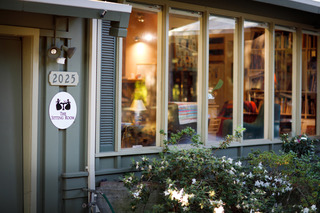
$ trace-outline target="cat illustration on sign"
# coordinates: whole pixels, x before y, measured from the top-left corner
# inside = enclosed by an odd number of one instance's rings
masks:
[[[60,101],[59,97],[56,102],[56,109],[57,111],[62,110],[70,110],[71,108],[71,103],[68,98],[67,101],[64,102]]]

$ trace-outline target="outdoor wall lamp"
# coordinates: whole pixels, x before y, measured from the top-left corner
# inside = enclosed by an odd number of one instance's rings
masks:
[[[47,53],[49,58],[56,59],[60,56],[61,52],[61,50],[55,46],[51,47],[48,51],[48,53]]]
[[[62,45],[61,48],[63,50],[67,53],[67,57],[70,59],[74,54],[76,50],[76,47],[72,47],[68,48],[67,46]]]
[[[66,46],[62,45],[61,48],[61,49],[55,46],[53,46],[49,49],[47,53],[48,57],[52,59],[56,59],[56,62],[59,64],[65,64],[65,59],[64,57],[60,57],[61,53],[61,50],[64,50],[66,53],[68,58],[70,59],[74,54],[76,50],[76,48],[75,47],[71,47],[69,48]]]

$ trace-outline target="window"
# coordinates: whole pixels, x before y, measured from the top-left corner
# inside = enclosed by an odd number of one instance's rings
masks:
[[[292,56],[293,36],[292,32],[285,31],[281,30],[275,30],[275,54],[274,58],[275,62],[274,87],[275,88],[274,99],[274,137],[279,138],[281,133],[282,134],[286,133],[291,134],[292,130]]]
[[[317,115],[316,111],[317,107],[317,41],[318,37],[313,35],[303,34],[302,53],[302,97],[301,128],[301,132],[310,135],[316,135],[316,123]]]
[[[246,130],[243,135],[244,139],[260,139],[264,138],[264,103],[265,93],[264,89],[265,77],[265,33],[264,24],[255,22],[245,21],[244,24],[244,83],[243,122],[243,126]]]
[[[182,130],[188,126],[196,130],[197,128],[197,105],[198,97],[197,99],[198,75],[198,48],[200,28],[199,14],[197,13],[181,11],[172,9],[169,16],[169,62],[168,109],[168,134],[174,133],[178,130]]]
[[[158,33],[157,30],[158,16],[157,12],[153,12],[134,8],[130,16],[127,38],[123,39],[122,74],[122,99],[121,105],[122,109],[121,118],[121,148],[156,146],[156,136],[157,90],[157,37]]]
[[[232,120],[233,118],[233,47],[234,41],[235,19],[215,16],[209,16],[209,74],[208,85],[209,89],[208,94],[208,141],[218,141],[223,139],[228,134],[232,134],[233,124]]]
[[[104,35],[111,23],[102,22],[101,92],[100,151],[104,152],[128,148],[149,147],[146,152],[157,152],[155,146],[161,144],[159,132],[160,128],[167,126],[168,136],[187,127],[197,130],[208,144],[223,140],[225,136],[234,132],[233,122],[247,128],[243,135],[244,140],[257,139],[267,139],[258,141],[253,140],[252,143],[268,142],[267,140],[279,139],[280,134],[296,132],[300,125],[293,125],[301,121],[301,132],[316,136],[317,120],[317,60],[318,56],[317,47],[318,35],[308,31],[301,34],[288,27],[276,26],[272,33],[266,23],[246,20],[244,16],[238,20],[220,15],[209,15],[198,12],[170,8],[171,3],[167,2],[169,9],[168,14],[162,14],[160,7],[132,3],[133,9],[129,22],[127,37],[118,44],[123,49],[119,52],[121,67],[121,94],[116,98],[115,83],[116,77],[114,55],[108,53],[115,52],[116,39]],[[293,83],[293,70],[300,70],[300,68],[293,69],[294,56],[301,52],[302,61],[301,86]],[[291,105],[296,98],[301,105],[301,114],[292,114],[293,110],[300,107]],[[115,117],[115,103],[119,98],[118,107],[121,103],[121,112]],[[158,39],[165,32],[158,32],[168,28],[168,38]],[[119,119],[117,130],[122,137],[115,137],[115,121]],[[292,92],[297,89],[301,89],[301,98]],[[302,40],[302,45],[297,44],[297,53],[293,52],[296,42]],[[169,117],[159,119],[167,109]],[[272,120],[267,113],[271,111],[275,114]],[[187,138],[180,143],[190,143]],[[208,38],[208,43],[203,42],[203,38]],[[273,105],[273,111],[266,107]],[[236,97],[235,88],[239,88]],[[270,54],[270,47],[275,55]],[[124,152],[135,152],[130,149]],[[209,45],[202,49],[201,45]],[[199,80],[207,84],[201,85]],[[203,54],[209,58],[202,58]],[[207,54],[201,51],[208,50]],[[276,23],[270,23],[272,27]],[[234,78],[239,74],[240,78]],[[274,87],[274,91],[268,90]],[[205,107],[202,103],[208,103]]]

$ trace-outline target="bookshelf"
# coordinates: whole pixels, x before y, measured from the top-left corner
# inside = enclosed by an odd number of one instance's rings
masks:
[[[245,100],[254,101],[256,105],[259,112],[261,106],[264,101],[264,75],[265,71],[264,70],[265,48],[265,38],[264,29],[258,28],[252,28],[250,34],[250,38],[247,39],[245,45],[245,49],[247,53],[245,57],[246,70],[245,71],[245,89],[246,93],[245,96]]]
[[[180,101],[193,102],[197,101],[197,87],[196,89],[197,81],[197,67],[198,55],[197,51],[198,47],[198,39],[197,35],[176,35],[170,37],[171,41],[170,46],[170,58],[172,59],[170,65],[170,79],[169,86],[169,100],[174,101]]]
[[[286,133],[290,133],[292,130],[292,96],[292,41],[293,37],[291,32],[286,31],[276,30],[275,35],[275,74],[274,78],[275,86],[275,96],[274,103],[280,105],[280,134]]]
[[[302,110],[301,114],[302,122],[302,132],[311,135],[315,135],[316,106],[317,100],[317,83],[316,85],[317,77],[317,36],[309,35],[305,34],[303,35],[302,54],[302,84]]]

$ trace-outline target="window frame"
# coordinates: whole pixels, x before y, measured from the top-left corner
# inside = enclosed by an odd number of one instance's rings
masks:
[[[208,19],[203,18],[207,12],[201,12],[193,10],[189,10],[173,7],[168,7],[167,22],[167,26],[166,27],[167,31],[166,36],[167,42],[164,44],[169,51],[169,20],[170,14],[174,14],[192,17],[198,18],[200,23],[199,37],[198,42],[198,52],[197,83],[197,109],[202,109],[197,111],[197,127],[196,132],[201,135],[204,135],[203,129],[205,129],[201,127],[209,128],[205,125],[203,125],[203,120],[205,121],[202,116],[203,116],[202,110],[206,110],[203,106],[203,93],[204,93],[203,88],[207,88],[205,80],[205,73],[207,74],[208,67],[203,63],[203,57],[209,57],[205,56],[206,52],[204,52],[204,43],[206,39],[205,35],[209,35],[204,30],[208,24]],[[162,57],[166,57],[167,63],[165,69],[166,84],[165,86],[166,96],[168,93],[169,69],[169,53]],[[168,97],[166,97],[166,104],[164,108],[166,112],[166,125],[164,129],[167,133],[168,125]],[[204,86],[200,88],[200,81]],[[200,72],[203,67],[205,71]]]
[[[232,11],[178,2],[174,2],[167,0],[161,1],[153,1],[152,3],[159,5],[161,9],[158,13],[158,26],[157,93],[157,124],[156,146],[150,147],[121,149],[121,94],[122,58],[122,38],[117,38],[117,55],[116,70],[117,74],[116,87],[116,103],[115,152],[99,152],[99,138],[96,139],[96,156],[117,156],[133,154],[139,154],[156,153],[161,151],[163,146],[162,140],[167,138],[159,134],[160,128],[167,132],[168,98],[168,30],[170,8],[181,10],[188,10],[201,12],[202,16],[200,19],[200,31],[198,51],[198,102],[198,132],[206,146],[218,145],[218,143],[208,143],[208,128],[207,124],[208,114],[208,101],[207,97],[208,85],[208,54],[209,46],[208,42],[209,38],[208,25],[210,15],[226,17],[234,17],[235,21],[234,42],[234,63],[233,108],[233,128],[243,124],[242,102],[243,104],[244,57],[243,53],[244,49],[244,20],[259,22],[268,23],[265,33],[265,103],[268,107],[268,111],[265,110],[264,129],[264,139],[240,140],[243,143],[232,143],[231,147],[258,145],[280,143],[280,139],[275,139],[274,136],[273,126],[274,116],[267,116],[274,113],[273,107],[274,101],[274,85],[273,81],[274,67],[274,43],[275,29],[287,29],[294,30],[293,35],[293,58],[292,103],[293,107],[292,112],[292,135],[301,134],[301,105],[300,101],[301,93],[301,77],[302,37],[303,33],[312,33],[318,36],[318,44],[317,49],[320,50],[320,32],[315,32],[311,26],[284,20],[277,19]],[[125,2],[124,3],[132,4],[134,8],[152,10],[152,8],[140,6],[143,5],[150,5],[150,1],[146,0],[136,0],[135,3]],[[320,137],[320,119],[316,119],[316,137]],[[320,106],[320,86],[317,89],[317,106]],[[317,75],[319,75],[320,65],[320,54],[318,54],[317,69]],[[320,107],[317,107],[317,114],[320,115]],[[320,85],[320,79],[317,77],[317,85]],[[99,126],[97,125],[97,132],[99,132]]]
[[[320,112],[320,96],[319,98],[320,92],[320,81],[319,77],[320,71],[320,57],[319,53],[320,49],[320,43],[319,45],[320,39],[320,32],[312,31],[313,30],[302,29],[301,36],[301,58],[302,56],[302,48],[303,36],[304,34],[309,35],[317,36],[317,72],[316,70],[317,76],[317,83],[316,81],[317,88],[316,95],[317,93],[316,108],[316,116],[315,120],[316,130],[316,135],[311,137],[320,137],[320,118],[319,120]],[[298,131],[301,131],[301,122],[302,106],[302,102],[300,102],[300,130]],[[301,90],[300,99],[302,96],[302,77],[301,80]],[[301,65],[301,74],[303,70],[302,66]],[[318,114],[318,118],[317,120],[317,116]]]

